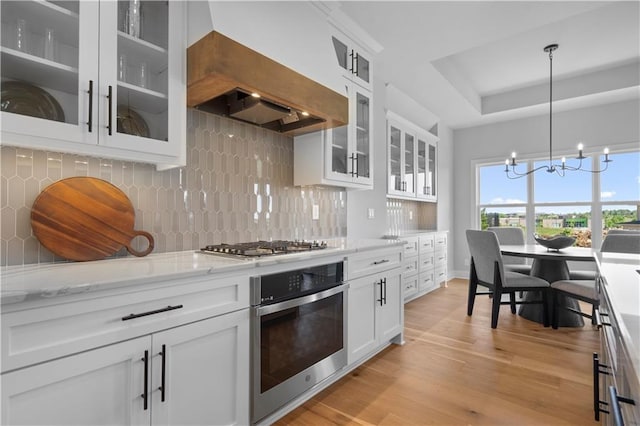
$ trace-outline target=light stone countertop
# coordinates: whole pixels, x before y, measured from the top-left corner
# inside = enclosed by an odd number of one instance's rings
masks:
[[[142,284],[163,280],[169,280],[201,276],[209,274],[221,275],[237,273],[261,274],[256,268],[300,262],[330,256],[340,256],[387,247],[401,246],[404,242],[397,240],[340,238],[327,240],[328,248],[321,250],[257,258],[241,259],[202,253],[193,250],[153,254],[143,257],[126,257],[84,262],[50,263],[3,267],[0,270],[0,300],[2,305],[14,304],[30,300],[49,299],[82,293]]]
[[[640,272],[640,256],[631,254],[607,253],[597,252],[596,259],[599,269],[604,279],[603,290],[609,299],[625,347],[624,349],[632,364],[634,378],[636,388],[640,388]]]

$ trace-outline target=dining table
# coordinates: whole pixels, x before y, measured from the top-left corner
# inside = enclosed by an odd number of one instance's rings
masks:
[[[530,258],[533,260],[530,274],[551,283],[560,280],[568,280],[570,277],[568,261],[595,262],[595,253],[598,251],[592,248],[571,246],[560,250],[550,249],[537,244],[527,244],[523,245],[500,245],[502,255]],[[558,326],[573,327],[583,327],[584,323],[583,316],[562,308],[559,313]],[[519,309],[518,314],[527,319],[538,322],[543,323],[543,311],[539,305],[531,304],[522,304]],[[558,294],[558,303],[579,311],[579,302],[575,299]],[[540,292],[530,291],[524,294],[524,301],[541,300]],[[549,306],[549,314],[553,307]]]

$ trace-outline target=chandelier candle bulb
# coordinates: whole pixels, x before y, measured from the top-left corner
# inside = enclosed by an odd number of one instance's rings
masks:
[[[609,158],[609,148],[607,147],[605,147],[604,150],[605,159],[604,162],[608,162],[610,161]]]
[[[581,143],[579,143],[578,146],[579,153],[577,158],[580,159],[584,159],[583,152],[584,145]]]
[[[562,168],[563,170],[565,169],[566,157],[562,157],[561,160],[562,164]]]

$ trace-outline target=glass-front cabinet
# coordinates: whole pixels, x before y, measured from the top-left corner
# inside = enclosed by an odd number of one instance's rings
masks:
[[[345,85],[349,100],[349,123],[344,126],[294,137],[294,185],[328,185],[359,189],[373,189],[372,155],[372,119],[371,92],[345,79]]]
[[[349,95],[349,124],[345,126],[328,130],[327,135],[328,141],[326,145],[327,151],[327,157],[331,160],[325,164],[327,178],[343,182],[359,185],[372,185],[371,164],[371,122],[372,114],[370,93],[354,84],[347,84],[347,91]]]
[[[366,51],[340,32],[336,32],[332,37],[332,42],[338,63],[342,69],[345,77],[370,90],[372,89],[372,79],[370,55]]]
[[[111,1],[24,1],[2,1],[1,92],[2,144],[169,165],[182,163],[184,159],[186,124],[186,48],[184,3],[179,1],[147,1],[143,0]]]
[[[409,199],[419,199],[427,201],[436,201],[437,143],[437,137],[411,123],[405,119],[392,112],[387,112],[387,194],[391,197]]]

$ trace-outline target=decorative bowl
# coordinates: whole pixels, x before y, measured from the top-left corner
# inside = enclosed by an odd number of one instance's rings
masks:
[[[64,111],[56,99],[48,92],[41,88],[22,81],[3,81],[1,85],[0,108],[3,111],[56,121],[65,122]]]
[[[141,115],[134,110],[123,105],[119,105],[117,109],[117,132],[122,133],[149,138],[150,137],[150,133],[148,125]]]
[[[555,250],[557,251],[568,247],[574,245],[576,238],[563,235],[558,235],[550,237],[544,237],[534,233],[534,239],[541,245],[545,247],[549,250]]]

